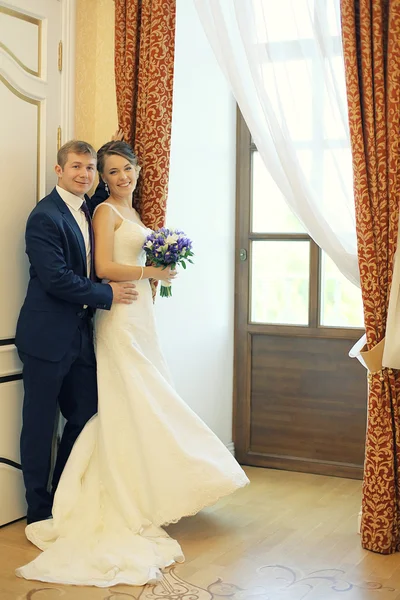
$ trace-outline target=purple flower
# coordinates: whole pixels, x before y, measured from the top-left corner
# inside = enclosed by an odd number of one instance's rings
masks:
[[[143,248],[150,262],[157,266],[164,267],[170,265],[175,266],[180,264],[186,269],[186,260],[192,262],[190,257],[193,256],[191,240],[187,238],[186,234],[182,231],[178,230],[173,230],[163,227],[157,231],[150,233],[147,237],[144,243]]]

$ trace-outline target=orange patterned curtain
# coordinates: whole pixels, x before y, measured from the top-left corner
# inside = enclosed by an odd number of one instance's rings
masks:
[[[368,351],[372,350],[385,336],[390,287],[393,273],[393,261],[397,243],[400,191],[400,156],[399,152],[400,94],[400,2],[389,0],[341,0],[341,15],[351,142],[352,147],[359,263]],[[363,490],[361,535],[363,548],[385,554],[400,550],[400,373],[396,370],[382,368],[369,374],[368,418]]]
[[[138,157],[142,169],[135,199],[135,203],[146,226],[156,229],[164,225],[165,220],[170,152],[175,32],[176,0],[115,0],[115,71],[119,127],[123,128],[125,139],[131,143]]]

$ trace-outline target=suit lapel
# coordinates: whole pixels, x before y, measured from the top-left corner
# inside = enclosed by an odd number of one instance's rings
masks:
[[[55,188],[54,188],[51,194],[51,197],[59,209],[62,214],[63,218],[67,223],[74,233],[76,237],[81,254],[84,270],[83,272],[86,273],[86,250],[82,233],[80,228],[77,222],[66,204],[60,196]]]

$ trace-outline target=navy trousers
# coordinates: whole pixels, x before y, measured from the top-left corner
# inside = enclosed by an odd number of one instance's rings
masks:
[[[28,523],[44,519],[51,515],[53,497],[64,467],[76,439],[86,423],[97,411],[97,392],[96,363],[93,344],[91,320],[85,315],[81,320],[70,349],[60,362],[45,361],[20,352],[20,357],[23,363],[23,380],[24,386],[23,423],[21,435],[21,462],[28,507]],[[49,485],[52,445],[58,405],[66,421],[58,452],[51,485]]]

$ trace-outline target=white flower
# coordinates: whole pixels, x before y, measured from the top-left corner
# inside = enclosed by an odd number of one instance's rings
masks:
[[[175,234],[168,235],[166,239],[166,243],[170,245],[176,243],[178,239],[178,235],[174,233]]]
[[[149,241],[147,241],[147,244],[146,242],[145,247],[150,248],[154,247],[153,246],[153,242]]]

